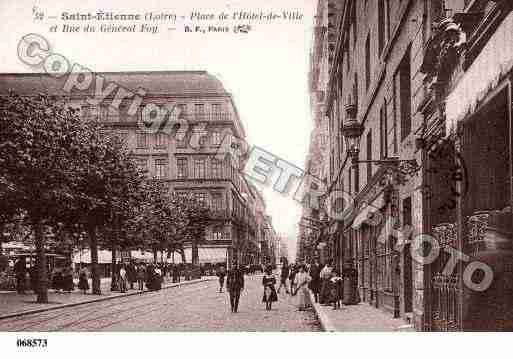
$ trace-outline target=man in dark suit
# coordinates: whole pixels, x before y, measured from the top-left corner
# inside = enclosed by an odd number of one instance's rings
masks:
[[[227,274],[226,287],[229,293],[231,309],[232,312],[235,313],[238,311],[238,306],[241,292],[244,288],[244,276],[243,271],[239,268],[238,263],[234,261],[231,268]]]

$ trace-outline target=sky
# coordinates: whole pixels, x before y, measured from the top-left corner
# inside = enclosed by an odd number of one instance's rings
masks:
[[[247,133],[247,141],[264,149],[302,168],[308,147],[311,124],[307,85],[310,46],[316,0],[189,0],[185,1],[127,0],[100,1],[86,0],[73,0],[61,1],[57,4],[50,0],[0,0],[0,72],[31,72],[31,68],[21,62],[16,55],[17,45],[21,37],[29,33],[41,34],[48,40],[53,51],[63,54],[70,60],[88,67],[94,71],[175,70],[206,70],[221,80],[224,86],[232,95]],[[143,14],[147,12],[183,15],[185,19],[178,18],[176,22],[157,22],[160,30],[156,33],[66,33],[61,31],[64,23],[59,19],[64,11],[73,14],[100,11],[107,12]],[[292,195],[284,195],[274,192],[271,187],[262,187],[268,210],[276,230],[289,238],[289,252],[295,253],[297,223],[301,213],[300,206],[292,199]],[[297,11],[304,16],[298,21],[236,21],[189,20],[192,13],[219,15],[223,11],[231,16],[234,11],[270,12],[280,13],[284,11]],[[183,26],[225,25],[231,28],[238,23],[251,25],[251,30],[248,34],[222,33],[183,33]],[[34,11],[45,14],[42,21],[34,20]],[[57,33],[50,32],[50,26],[55,24],[59,25]],[[83,26],[85,22],[75,22]]]

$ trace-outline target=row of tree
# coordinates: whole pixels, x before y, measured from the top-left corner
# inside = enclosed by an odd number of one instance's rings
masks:
[[[52,242],[72,248],[85,239],[91,251],[91,269],[93,294],[101,294],[98,261],[98,248],[103,247],[111,249],[114,262],[116,250],[135,248],[181,252],[184,260],[183,245],[188,242],[193,244],[193,263],[197,262],[197,245],[205,236],[205,232],[211,218],[209,208],[190,194],[170,193],[163,183],[148,181],[145,174],[138,168],[121,140],[115,136],[106,136],[102,130],[102,123],[80,117],[78,111],[61,100],[42,95],[35,98],[23,97],[13,93],[0,99],[0,229],[22,222],[24,227],[28,228],[35,245],[38,277],[37,302],[48,302],[48,277],[46,255],[49,240],[47,233],[49,229],[53,232]]]

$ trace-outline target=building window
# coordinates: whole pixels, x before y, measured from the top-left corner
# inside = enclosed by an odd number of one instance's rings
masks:
[[[112,106],[105,105],[100,107],[100,117],[102,121],[107,122],[118,122],[119,120],[119,109]]]
[[[167,134],[160,132],[158,132],[155,137],[155,147],[158,148],[166,148],[167,146]]]
[[[387,41],[389,41],[391,34],[391,29],[390,10],[390,0],[385,0],[386,22],[386,33]]]
[[[212,132],[212,145],[215,146],[219,146],[221,143],[221,133],[217,131],[213,131],[215,132]]]
[[[367,146],[367,160],[370,161],[372,160],[372,131],[370,128],[367,134],[366,144]],[[372,176],[372,164],[371,162],[367,162],[367,183],[370,183]]]
[[[185,104],[178,104],[176,107],[177,111],[176,115],[178,119],[186,119],[188,118],[187,109],[187,105]]]
[[[202,179],[200,178],[205,178],[205,160],[203,159],[195,159],[194,162],[194,172],[195,178]]]
[[[140,170],[146,173],[147,171],[148,173],[147,159],[145,158],[138,158],[136,159],[135,159],[137,166]]]
[[[399,101],[399,112],[401,128],[401,141],[405,139],[410,134],[411,130],[411,87],[410,64],[410,50],[408,49],[401,62],[397,73],[395,82],[398,89],[396,92],[397,98],[395,99]]]
[[[411,226],[412,224],[412,202],[411,197],[408,197],[403,200],[403,226]]]
[[[385,30],[386,24],[385,9],[384,0],[378,0],[378,52],[380,56],[383,52],[386,33],[386,28]]]
[[[115,133],[115,134],[120,141],[125,145],[129,144],[128,143],[129,136],[128,132],[124,131],[119,131]]]
[[[357,45],[356,44],[357,36],[357,21],[356,6],[357,2],[352,2],[351,13],[352,26],[353,38],[353,46]]]
[[[168,177],[168,160],[166,159],[156,159],[155,162],[155,178],[158,179],[167,179]]]
[[[353,174],[351,168],[352,167],[349,167],[348,172],[349,172],[348,179],[348,193],[351,194],[352,194],[352,178]]]
[[[196,195],[195,196],[198,201],[204,205],[208,205],[207,198],[207,194],[203,192],[198,192],[194,194]]]
[[[148,148],[148,134],[143,132],[139,132],[138,134],[137,132],[137,140],[136,142],[137,148],[142,149]]]
[[[189,134],[187,131],[183,130],[178,130],[175,135],[176,144],[177,148],[185,148],[187,147]]]
[[[218,121],[218,120],[222,120],[222,111],[221,104],[217,103],[213,104],[212,105],[212,112],[213,120]]]
[[[359,99],[358,98],[358,77],[356,73],[355,74],[355,75],[353,87],[353,97],[354,105],[355,103],[357,110],[358,108],[358,103]]]
[[[399,93],[399,88],[397,84],[396,84],[398,76],[394,76],[394,85],[393,92],[394,90],[393,102],[393,106],[392,127],[393,127],[392,132],[393,140],[392,138],[393,146],[393,152],[395,156],[398,152],[398,145],[397,136],[398,120],[399,112],[398,107],[400,102],[399,99],[400,94]]]
[[[214,226],[212,230],[212,236],[213,240],[220,240],[224,238],[224,234],[223,227],[221,226]]]
[[[349,49],[349,41],[347,38],[344,45],[344,57],[346,64],[346,73],[349,73],[350,67]]]
[[[383,159],[388,157],[388,145],[387,114],[386,116],[387,111],[387,107],[386,100],[380,110],[380,158]]]
[[[369,88],[371,80],[371,69],[370,48],[370,33],[369,33],[366,40],[365,45],[365,77],[366,91]]]
[[[355,179],[354,186],[354,192],[356,196],[359,192],[360,176],[360,165],[357,163],[354,168]]]
[[[177,158],[177,178],[180,179],[184,179],[188,178],[188,162],[187,158]]]
[[[200,121],[205,120],[205,115],[204,104],[195,104],[195,119]]]
[[[222,163],[220,160],[213,158],[211,162],[212,168],[212,178],[218,179],[222,177]]]
[[[86,105],[82,107],[82,114],[83,118],[93,120],[99,120],[99,113],[98,108],[99,107]]]
[[[222,198],[222,194],[220,193],[212,193],[212,209],[216,211],[219,211],[223,209]]]

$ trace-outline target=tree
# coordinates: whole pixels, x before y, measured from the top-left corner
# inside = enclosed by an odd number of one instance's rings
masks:
[[[173,193],[172,196],[175,200],[178,211],[182,217],[181,224],[177,229],[175,240],[175,246],[181,247],[183,250],[183,245],[187,243],[191,243],[192,259],[192,265],[199,265],[198,245],[205,241],[207,227],[212,223],[212,214],[207,204],[200,200],[192,193]]]
[[[144,196],[144,176],[137,168],[121,141],[116,136],[105,136],[100,132],[101,124],[92,122],[90,126],[84,130],[88,139],[88,145],[81,151],[84,155],[81,161],[82,165],[76,169],[82,171],[74,189],[78,194],[78,204],[75,210],[76,215],[83,224],[88,234],[91,257],[92,290],[94,294],[101,294],[100,279],[98,268],[98,247],[103,246],[113,249],[113,264],[115,264],[115,251],[118,246],[127,247],[130,243],[123,243],[119,234],[122,228],[136,213],[134,209]]]
[[[37,257],[36,261],[39,275],[37,301],[43,303],[48,302],[47,287],[48,279],[45,246],[44,226],[56,224],[70,208],[74,201],[75,195],[72,190],[74,183],[77,179],[75,168],[77,167],[77,149],[83,140],[82,135],[83,124],[79,119],[75,111],[54,100],[42,95],[35,98],[22,97],[12,94],[0,98],[0,177],[7,190],[1,193],[7,203],[24,210],[34,233]]]

